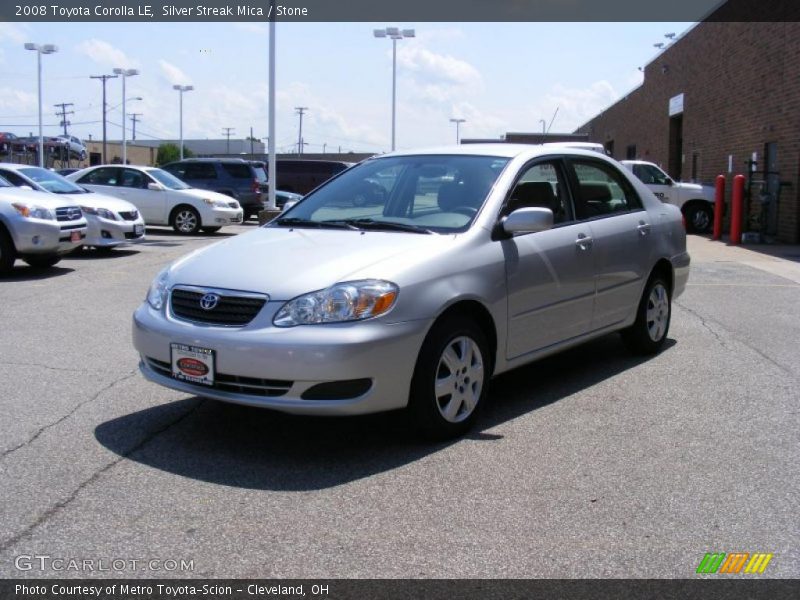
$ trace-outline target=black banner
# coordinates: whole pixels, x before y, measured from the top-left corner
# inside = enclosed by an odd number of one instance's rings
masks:
[[[0,21],[37,22],[105,21],[118,22],[264,21],[327,22],[417,21],[422,22],[614,22],[701,21],[722,9],[727,21],[785,21],[796,0],[668,0],[435,0],[259,0],[4,0],[0,5]]]
[[[105,580],[101,579],[63,580],[0,580],[0,598],[7,600],[259,600],[273,599],[284,600],[303,598],[311,600],[417,600],[492,600],[607,600],[769,600],[800,597],[800,580],[710,579],[682,580],[176,580]]]

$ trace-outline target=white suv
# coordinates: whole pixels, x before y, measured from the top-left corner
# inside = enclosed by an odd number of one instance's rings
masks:
[[[87,223],[79,206],[70,200],[66,200],[38,192],[14,187],[0,177],[0,276],[11,272],[16,258],[20,258],[32,266],[42,268],[51,266],[60,261],[62,255],[72,251],[81,245],[86,236]]]
[[[690,231],[701,233],[709,231],[713,224],[713,214],[715,195],[714,187],[675,181],[655,164],[650,162],[635,160],[624,160],[620,162],[630,170],[663,202],[674,205],[681,209]]]

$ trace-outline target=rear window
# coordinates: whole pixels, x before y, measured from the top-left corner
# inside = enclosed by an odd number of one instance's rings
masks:
[[[262,163],[251,163],[252,170],[256,180],[261,183],[267,183],[268,179],[265,167]]]
[[[250,165],[245,164],[227,163],[222,163],[223,168],[232,178],[248,179],[253,178],[253,174]]]

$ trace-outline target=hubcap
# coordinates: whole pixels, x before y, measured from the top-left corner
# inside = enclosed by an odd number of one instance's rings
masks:
[[[652,288],[647,304],[646,320],[648,333],[652,341],[657,342],[665,335],[669,317],[669,299],[667,291],[663,285],[659,283]]]
[[[178,228],[181,232],[191,232],[195,230],[197,226],[197,219],[194,213],[190,211],[181,211],[176,216],[175,222]]]
[[[457,423],[465,420],[472,414],[476,407],[480,398],[484,380],[484,366],[479,346],[470,337],[462,336],[451,341],[444,350],[440,358],[436,372],[435,393],[437,408],[444,419],[452,423]]]
[[[693,221],[693,225],[696,230],[700,231],[704,231],[708,227],[710,222],[710,218],[708,214],[705,210],[699,210],[694,213]]]

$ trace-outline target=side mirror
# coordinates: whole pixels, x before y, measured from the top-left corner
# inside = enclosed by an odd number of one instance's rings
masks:
[[[161,184],[153,182],[149,182],[147,186],[147,189],[153,191],[162,191],[165,189],[164,188]]]
[[[27,185],[20,185],[19,188],[20,189],[31,191],[33,191],[33,189],[31,186]]]
[[[289,200],[285,202],[281,212],[285,212],[293,207],[297,204],[299,200]]]
[[[553,213],[549,208],[532,207],[527,208],[521,208],[514,211],[502,220],[501,225],[504,232],[511,235],[526,233],[532,233],[547,230],[553,228],[554,217]]]
[[[667,178],[666,183],[668,186],[672,186],[674,185],[674,181],[670,178]]]

